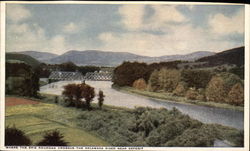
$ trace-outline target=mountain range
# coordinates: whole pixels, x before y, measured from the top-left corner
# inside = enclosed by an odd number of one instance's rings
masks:
[[[41,62],[52,64],[60,64],[66,62],[72,62],[78,65],[85,65],[106,66],[116,66],[120,64],[124,61],[134,61],[150,63],[156,62],[180,60],[193,61],[203,57],[210,56],[215,54],[214,52],[204,51],[198,51],[193,53],[182,55],[169,55],[157,57],[151,57],[138,55],[126,52],[113,52],[94,50],[88,50],[82,51],[72,50],[60,55],[58,55],[51,53],[35,51],[29,51],[17,52],[23,54],[28,55],[40,61]]]

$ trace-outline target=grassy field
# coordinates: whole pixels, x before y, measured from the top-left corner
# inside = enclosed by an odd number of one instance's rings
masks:
[[[240,111],[244,111],[244,107],[240,106],[236,106],[228,104],[222,103],[212,102],[208,102],[197,100],[190,100],[184,97],[176,96],[175,96],[170,93],[165,93],[153,92],[140,90],[130,87],[123,87],[113,86],[114,89],[125,92],[135,94],[142,95],[151,98],[156,98],[162,100],[160,101],[164,101],[166,100],[178,102],[186,104],[193,104],[206,106],[215,107],[231,109]]]
[[[81,113],[81,109],[70,108],[66,108],[60,105],[43,103],[40,103],[35,105],[24,105],[10,106],[6,107],[6,118],[5,122],[6,126],[14,126],[19,129],[23,130],[28,137],[30,137],[33,143],[34,144],[41,140],[46,131],[54,130],[56,129],[60,131],[65,137],[65,141],[69,142],[70,146],[74,145],[75,146],[89,146],[93,145],[104,146],[110,145],[105,141],[99,138],[95,135],[86,131],[79,127],[75,124],[77,119],[76,117]]]

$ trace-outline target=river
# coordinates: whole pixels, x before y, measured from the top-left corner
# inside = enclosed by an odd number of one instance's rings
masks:
[[[146,107],[144,106],[159,108],[163,107],[169,109],[175,107],[183,113],[188,115],[193,118],[205,123],[215,123],[240,129],[244,129],[244,112],[229,109],[225,109],[212,107],[200,106],[196,105],[182,104],[171,101],[163,101],[156,99],[152,99],[145,97],[137,95],[129,94],[115,90],[111,88],[112,82],[108,81],[87,81],[85,82],[95,88],[96,94],[100,90],[104,91],[105,99],[104,104],[123,107],[132,108],[140,106]],[[63,86],[73,81],[60,81],[52,84],[43,86],[40,88],[40,92],[43,93],[56,94],[60,95],[63,90]],[[97,98],[96,96],[94,102],[97,102]],[[75,81],[74,83],[80,83]]]

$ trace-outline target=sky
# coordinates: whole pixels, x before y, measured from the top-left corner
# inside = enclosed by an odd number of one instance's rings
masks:
[[[6,11],[6,52],[16,52],[29,50],[54,53],[59,55],[71,50],[97,50],[119,52],[128,52],[140,55],[149,56],[156,56],[180,54],[185,54],[197,51],[208,51],[219,52],[228,49],[244,45],[244,6],[240,5],[188,5],[158,4],[62,4],[7,4]]]

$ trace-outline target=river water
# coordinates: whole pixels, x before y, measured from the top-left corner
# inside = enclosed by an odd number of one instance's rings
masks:
[[[194,105],[182,104],[170,101],[163,101],[156,99],[152,99],[137,95],[129,94],[118,91],[111,88],[112,82],[108,81],[87,81],[85,82],[95,88],[96,94],[100,90],[104,91],[105,99],[104,104],[109,105],[131,108],[141,106],[145,107],[146,106],[150,107],[159,108],[163,107],[169,109],[175,107],[183,113],[188,115],[193,118],[205,123],[215,123],[240,129],[244,129],[244,113],[240,111],[234,111],[236,110],[218,108],[202,106]],[[48,85],[46,85],[40,88],[40,92],[43,93],[62,95],[61,94],[63,90],[63,85],[71,83],[81,83],[76,81],[72,82],[73,81],[61,81]],[[94,102],[97,102],[97,98],[96,96]]]

